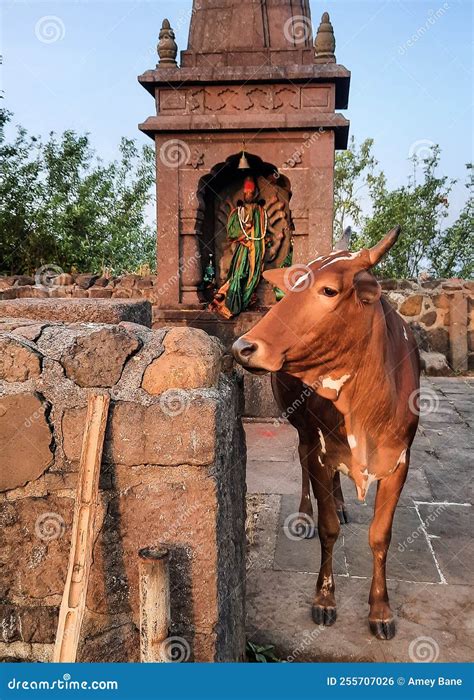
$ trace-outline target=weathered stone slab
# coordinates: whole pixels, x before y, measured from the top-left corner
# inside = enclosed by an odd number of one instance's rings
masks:
[[[111,327],[103,328],[87,335],[77,337],[72,346],[62,358],[62,364],[68,377],[81,387],[111,387],[119,380],[125,363],[130,356],[140,347],[140,343],[136,337],[122,328]]]
[[[24,393],[4,396],[0,396],[0,440],[1,450],[0,473],[0,491],[16,488],[38,478],[47,468],[51,464],[53,457],[50,447],[52,439],[52,433],[46,419],[44,406],[36,395],[29,393]]]
[[[9,382],[23,382],[34,377],[38,377],[41,372],[41,356],[35,348],[24,341],[11,335],[5,335],[0,338],[0,379]]]
[[[146,392],[152,395],[158,395],[169,389],[189,389],[215,386],[221,369],[222,348],[219,341],[200,330],[180,327],[170,329],[166,334],[163,343],[165,350],[163,354],[152,362],[147,368],[143,376],[142,387]]]
[[[151,327],[151,304],[147,301],[96,299],[39,299],[26,298],[0,301],[0,317],[17,317],[41,320],[76,322],[89,322],[115,324],[124,321],[128,321]]]

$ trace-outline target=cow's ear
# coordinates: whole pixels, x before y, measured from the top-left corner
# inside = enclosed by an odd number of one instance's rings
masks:
[[[370,266],[376,265],[380,260],[396,242],[401,231],[401,226],[397,226],[390,230],[377,244],[370,248],[368,250]]]
[[[263,276],[271,285],[283,291],[291,291],[301,277],[310,273],[310,269],[303,265],[295,265],[295,266],[283,268],[276,268],[264,271]]]
[[[370,304],[379,300],[381,296],[381,287],[373,275],[367,271],[364,270],[357,273],[354,277],[353,283],[358,297],[364,304]]]

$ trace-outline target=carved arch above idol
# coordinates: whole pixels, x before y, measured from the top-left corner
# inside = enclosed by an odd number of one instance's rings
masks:
[[[288,178],[279,173],[276,167],[252,154],[237,153],[227,158],[225,162],[217,164],[199,181],[198,196],[199,201],[198,228],[203,274],[202,292],[211,309],[226,318],[231,318],[246,310],[266,305],[275,299],[264,298],[268,291],[260,282],[263,269],[291,265],[293,224],[290,210],[291,188]]]

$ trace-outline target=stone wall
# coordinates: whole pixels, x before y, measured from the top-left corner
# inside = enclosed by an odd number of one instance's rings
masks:
[[[0,553],[0,659],[46,661],[51,659],[58,614],[67,569],[75,492],[88,393],[93,387],[110,393],[111,401],[101,473],[98,524],[79,655],[79,661],[139,661],[138,549],[163,543],[170,547],[171,635],[180,637],[184,656],[196,661],[239,660],[244,652],[244,545],[245,444],[240,417],[238,380],[222,351],[221,343],[200,330],[185,328],[153,330],[134,323],[76,323],[3,317],[0,321],[0,522],[3,542]]]
[[[382,280],[381,283],[385,296],[411,326],[415,332],[422,355],[428,360],[427,353],[436,353],[445,356],[447,361],[446,372],[463,372],[474,369],[474,282],[455,279],[448,280],[429,280],[422,282],[414,280]]]
[[[162,309],[167,285],[177,284],[177,280],[170,279],[167,284],[159,286],[156,276],[126,275],[110,279],[89,274],[72,275],[62,274],[44,284],[34,285],[35,279],[26,276],[0,277],[0,316],[11,313],[10,299],[39,298],[55,298],[59,300],[58,309],[68,299],[84,300],[95,299],[110,299],[119,302],[129,300],[146,300],[151,303],[153,310],[153,324],[155,328],[165,325],[190,325],[204,328],[210,333],[218,336],[227,346],[238,335],[255,322],[256,313],[251,312],[241,318],[225,323],[203,308],[187,309]],[[444,372],[463,372],[474,367],[474,282],[455,279],[443,280],[396,280],[388,279],[380,281],[385,295],[407,321],[411,323],[417,335],[421,350],[425,353],[440,353],[446,357]]]

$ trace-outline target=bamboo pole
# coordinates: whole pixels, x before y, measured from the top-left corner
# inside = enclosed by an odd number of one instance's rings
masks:
[[[88,407],[79,468],[68,571],[59,614],[59,618],[53,657],[53,662],[75,662],[76,658],[85,606],[95,532],[95,518],[98,502],[99,478],[110,397],[106,394],[91,392],[88,398]]]
[[[162,662],[170,662],[171,660],[167,651],[166,641],[168,637],[170,624],[169,558],[169,553],[167,549],[160,549],[144,548],[139,551],[139,584],[140,606],[140,659],[142,663]]]

